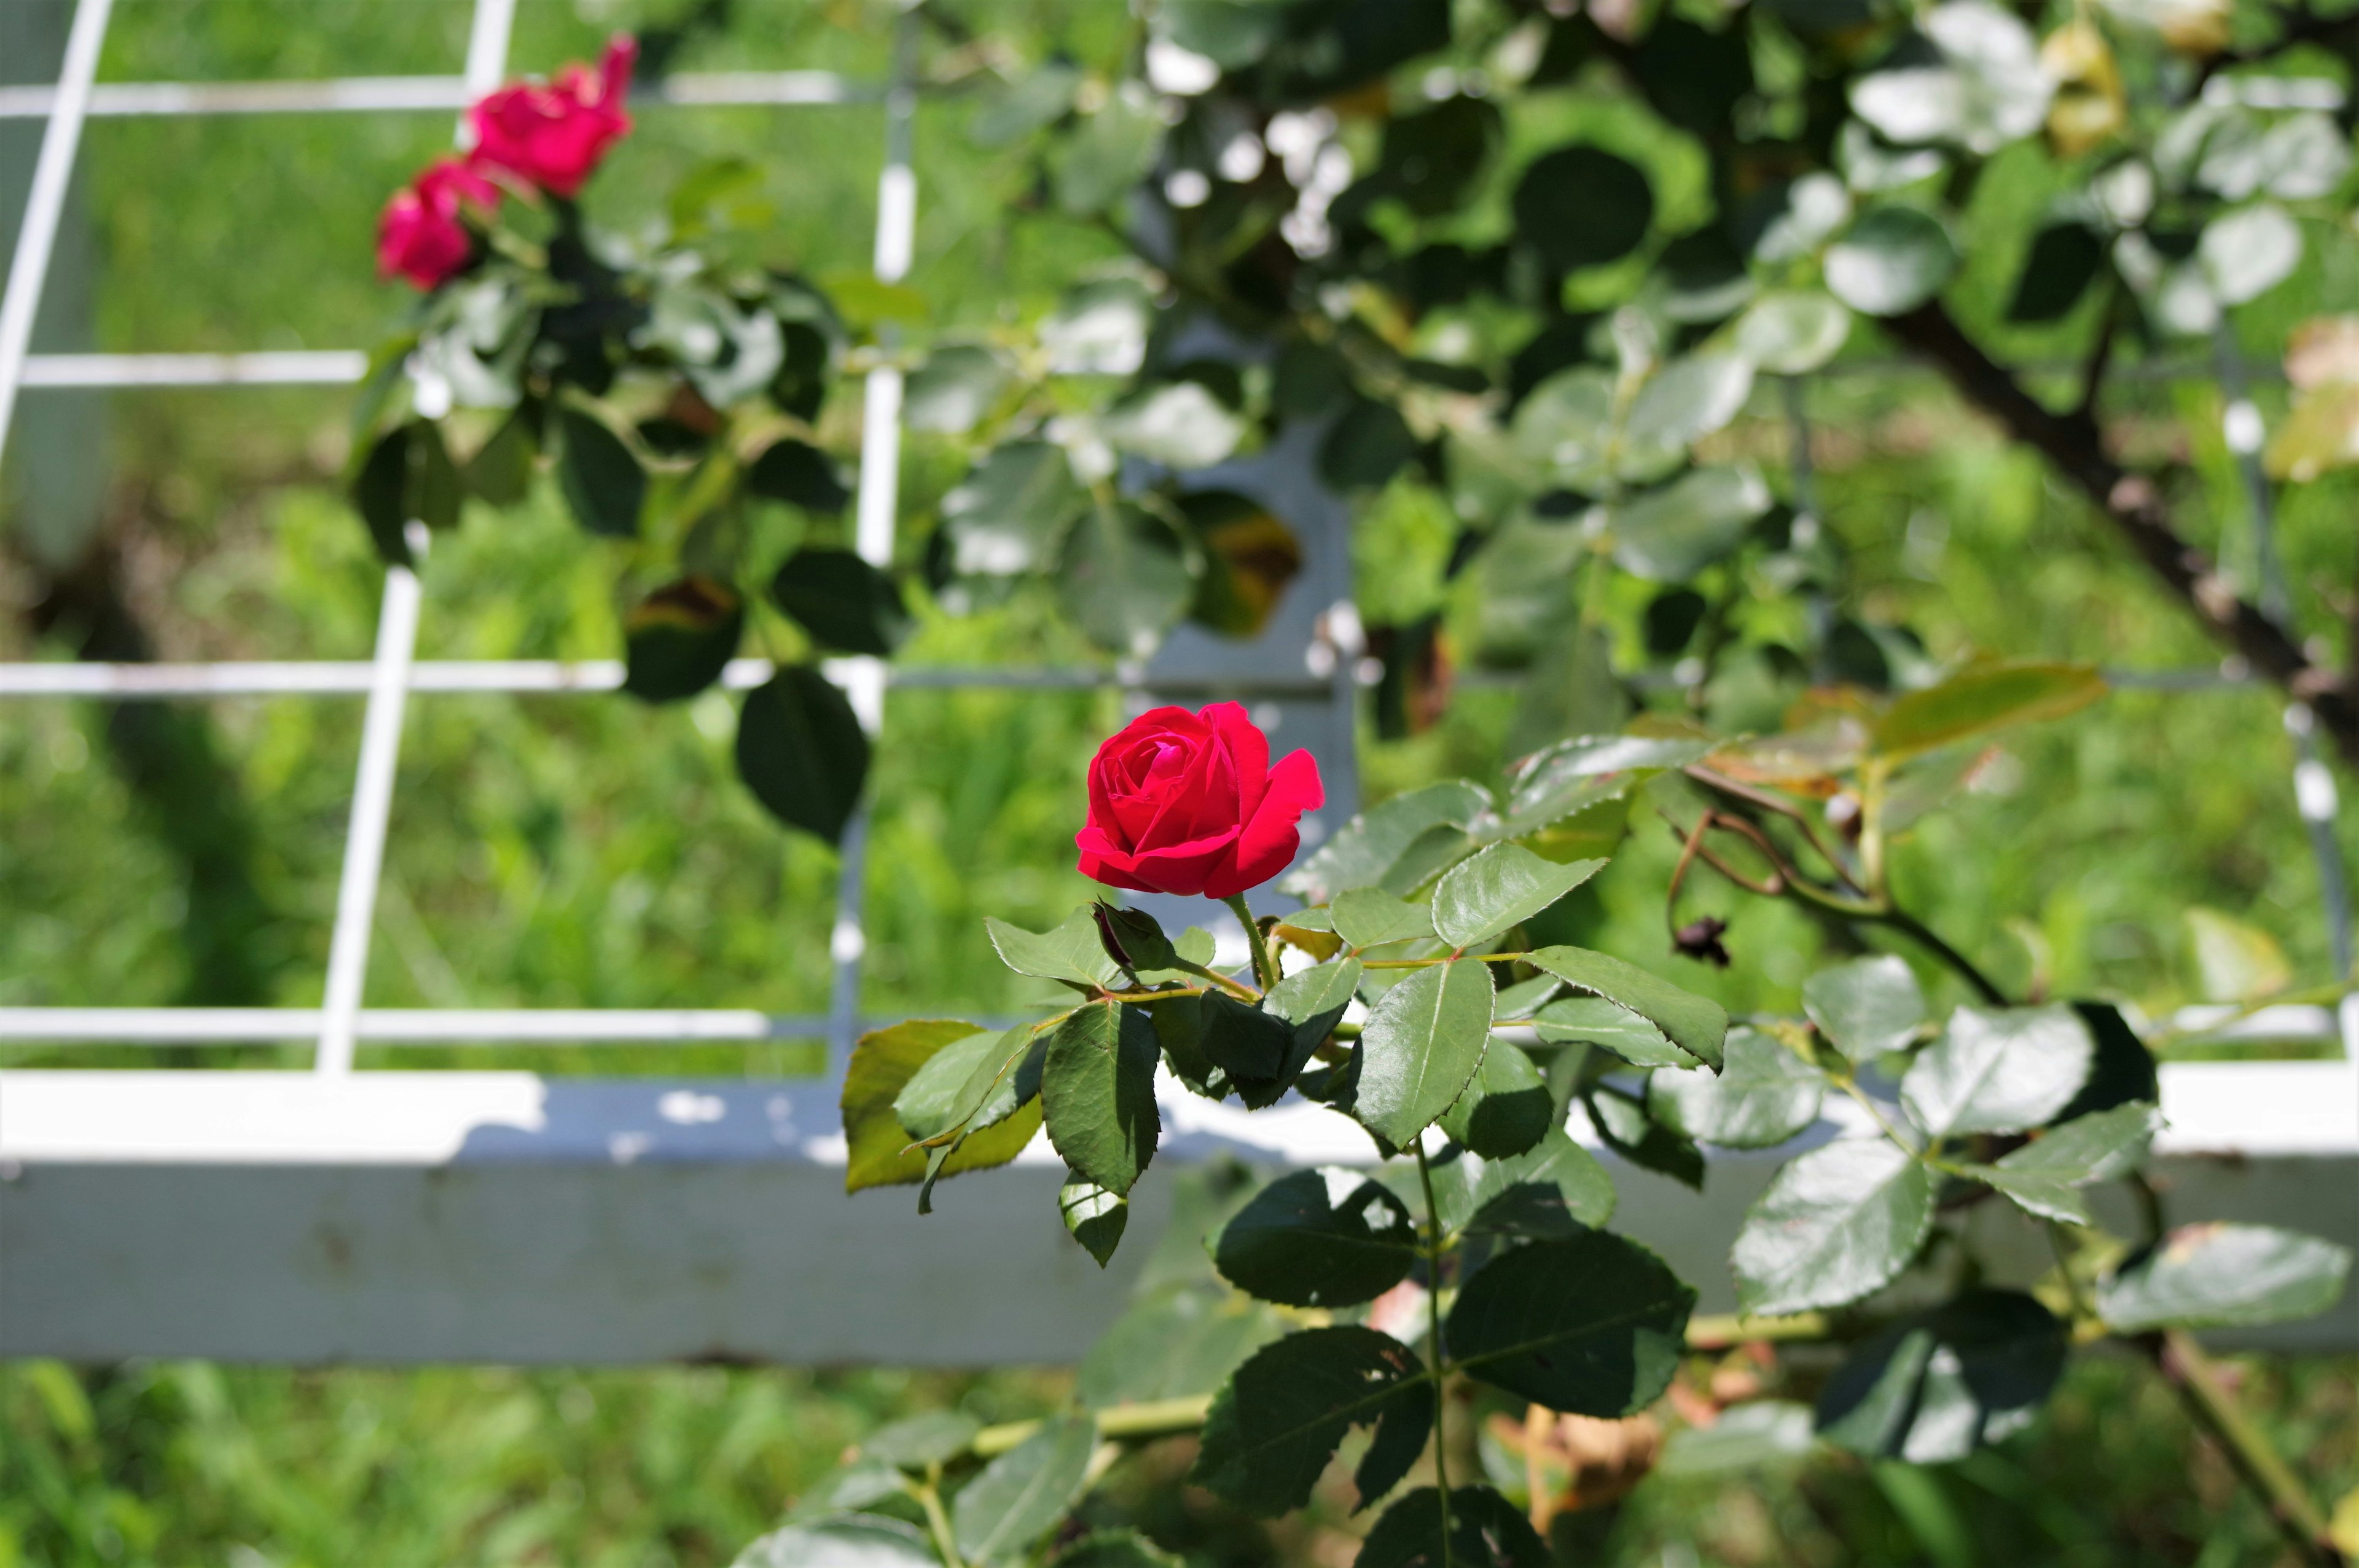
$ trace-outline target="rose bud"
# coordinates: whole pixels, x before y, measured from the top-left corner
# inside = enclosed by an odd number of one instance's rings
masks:
[[[474,254],[475,238],[460,218],[463,207],[472,206],[486,213],[497,207],[501,195],[495,187],[459,161],[446,158],[434,164],[390,200],[380,219],[376,249],[379,277],[402,276],[422,291],[433,289],[464,268]]]
[[[569,64],[549,82],[527,81],[489,93],[467,113],[476,140],[472,156],[477,164],[503,170],[557,197],[573,198],[612,145],[631,129],[631,120],[623,107],[638,47],[634,39],[618,34],[595,69]]]
[[[1677,929],[1673,935],[1674,953],[1723,968],[1728,968],[1733,960],[1721,937],[1728,927],[1724,921],[1706,915]]]
[[[1149,710],[1100,747],[1089,768],[1089,817],[1076,838],[1081,872],[1108,885],[1135,891],[1229,899],[1270,879],[1288,867],[1299,848],[1299,818],[1324,800],[1316,763],[1307,752],[1295,751],[1270,768],[1267,739],[1236,702],[1210,704],[1196,714],[1174,706]]]

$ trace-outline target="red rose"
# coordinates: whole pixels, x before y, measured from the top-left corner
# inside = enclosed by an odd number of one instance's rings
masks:
[[[1228,899],[1268,880],[1286,868],[1299,849],[1298,818],[1324,803],[1316,762],[1299,750],[1269,767],[1267,739],[1236,702],[1211,704],[1194,714],[1172,706],[1146,713],[1100,747],[1089,769],[1089,818],[1076,837],[1082,873],[1112,886],[1136,891]]]
[[[471,204],[487,211],[498,205],[499,192],[492,184],[455,159],[444,159],[429,168],[389,201],[380,219],[376,250],[380,277],[402,276],[422,290],[435,288],[464,266],[473,251],[473,237],[459,219],[462,205]]]
[[[472,157],[479,164],[505,170],[554,195],[573,198],[610,146],[632,127],[622,107],[638,48],[632,38],[618,35],[609,45],[597,69],[569,64],[549,83],[527,82],[496,91],[478,102],[467,114],[476,139]]]

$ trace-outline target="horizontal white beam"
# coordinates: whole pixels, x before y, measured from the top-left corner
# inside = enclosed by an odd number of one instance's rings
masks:
[[[111,663],[52,662],[0,662],[0,697],[150,698],[271,696],[364,696],[369,692],[373,665],[364,661]],[[615,691],[623,686],[625,671],[622,661],[420,661],[412,665],[408,689],[414,693],[539,694]],[[1136,687],[1150,684],[1146,672],[1136,666],[997,668],[976,666],[886,667],[887,684],[902,687],[989,687],[1087,690],[1107,686]],[[1310,676],[1195,677],[1158,673],[1150,683],[1158,690],[1213,689],[1266,695],[1327,696],[1329,686]],[[727,690],[749,690],[771,679],[777,665],[766,659],[738,658],[725,665],[718,685]],[[854,660],[830,660],[823,666],[839,686]]]
[[[690,1044],[698,1043],[817,1038],[826,1031],[824,1015],[779,1015],[746,1010],[516,1009],[363,1009],[355,1036],[364,1043],[385,1044]],[[0,1007],[0,1042],[60,1044],[196,1045],[299,1042],[316,1039],[322,1022],[321,1010],[296,1008],[136,1008]]]
[[[276,351],[246,353],[70,354],[33,354],[27,358],[20,384],[29,389],[76,389],[202,387],[252,385],[345,385],[358,383],[366,373],[369,357],[360,351]]]
[[[463,109],[477,96],[461,76],[419,75],[273,81],[103,83],[92,89],[88,114],[103,118],[321,113],[450,112]],[[725,106],[796,106],[873,102],[884,96],[882,88],[822,70],[677,73],[640,86],[632,95],[633,105]],[[0,119],[41,119],[49,114],[57,91],[48,83],[0,87]]]

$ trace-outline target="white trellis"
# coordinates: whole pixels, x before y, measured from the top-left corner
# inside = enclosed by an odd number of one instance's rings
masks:
[[[353,1072],[357,1044],[742,1041],[824,1035],[839,1065],[858,1029],[865,816],[844,842],[824,1015],[704,1010],[371,1010],[362,1004],[406,705],[411,694],[614,691],[619,663],[416,661],[419,583],[401,567],[388,569],[373,660],[204,665],[0,665],[0,697],[140,700],[267,694],[367,699],[322,1007],[312,1009],[0,1007],[0,1043],[316,1043],[311,1073],[0,1071],[0,1355],[189,1354],[278,1360],[636,1360],[708,1356],[942,1363],[1069,1358],[1112,1312],[1142,1244],[1101,1275],[1049,1220],[1060,1166],[1029,1154],[1001,1177],[961,1184],[946,1201],[963,1223],[919,1226],[901,1192],[840,1196],[842,1142],[829,1086],[551,1079],[518,1072]],[[505,76],[516,0],[476,0],[462,75],[209,84],[95,82],[113,0],[77,0],[57,85],[0,87],[0,118],[41,120],[41,145],[0,308],[0,453],[20,390],[353,384],[366,364],[360,351],[33,355],[29,343],[84,125],[91,117],[459,111]],[[1207,479],[1259,493],[1303,531],[1310,562],[1265,636],[1234,646],[1184,631],[1152,662],[1116,677],[1132,693],[1246,696],[1321,760],[1335,820],[1356,795],[1352,750],[1356,644],[1340,508],[1314,484],[1303,431]],[[2359,1204],[2320,1210],[2319,1194],[2359,1191],[2359,1082],[2349,1061],[2165,1068],[2166,1167],[2202,1214],[2290,1220],[2359,1243]],[[669,75],[640,97],[670,105],[879,103],[885,134],[873,270],[889,283],[909,270],[918,187],[912,159],[915,24],[903,14],[886,83],[807,71]],[[1769,1162],[1716,1158],[1702,1202],[1618,1163],[1624,1220],[1724,1303],[1720,1259]],[[1250,1118],[1182,1096],[1168,1105],[1167,1162],[1225,1151],[1269,1162],[1360,1161],[1367,1144],[1317,1106]],[[854,542],[873,564],[892,557],[902,377],[889,363],[867,375]],[[1100,687],[1095,670],[903,669],[852,658],[827,666],[874,733],[892,686]],[[2300,808],[2312,826],[2332,819],[2332,781],[2305,752]],[[2280,1344],[2359,1342],[2359,1312],[2277,1334]],[[1168,1184],[1149,1184],[1133,1227],[1144,1242],[1161,1227]],[[2274,1032],[2339,1033],[2322,1008],[2267,1021]],[[769,676],[766,661],[735,660],[721,684],[747,690]],[[2341,885],[2329,836],[2317,834],[2330,900]]]

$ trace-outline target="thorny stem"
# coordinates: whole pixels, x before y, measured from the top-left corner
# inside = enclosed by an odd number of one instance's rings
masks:
[[[2343,1568],[2347,1560],[2329,1538],[2327,1522],[2303,1484],[2225,1387],[2206,1353],[2187,1330],[2174,1329],[2140,1338],[2139,1346],[2180,1394],[2190,1415],[2220,1444],[2245,1483],[2264,1500],[2281,1534],[2302,1561],[2321,1568]]]
[[[1441,1568],[1453,1568],[1445,1417],[1447,1361],[1440,1311],[1441,1271],[1443,1249],[1442,1227],[1430,1178],[1430,1164],[1420,1138],[1413,1142],[1428,1221],[1428,1264],[1427,1298],[1431,1359],[1428,1369],[1434,1398],[1434,1445],[1436,1483],[1441,1515]]]
[[[1256,982],[1265,993],[1277,983],[1276,966],[1268,951],[1265,938],[1244,895],[1240,892],[1223,901],[1236,915],[1244,928],[1252,956],[1252,964]]]

